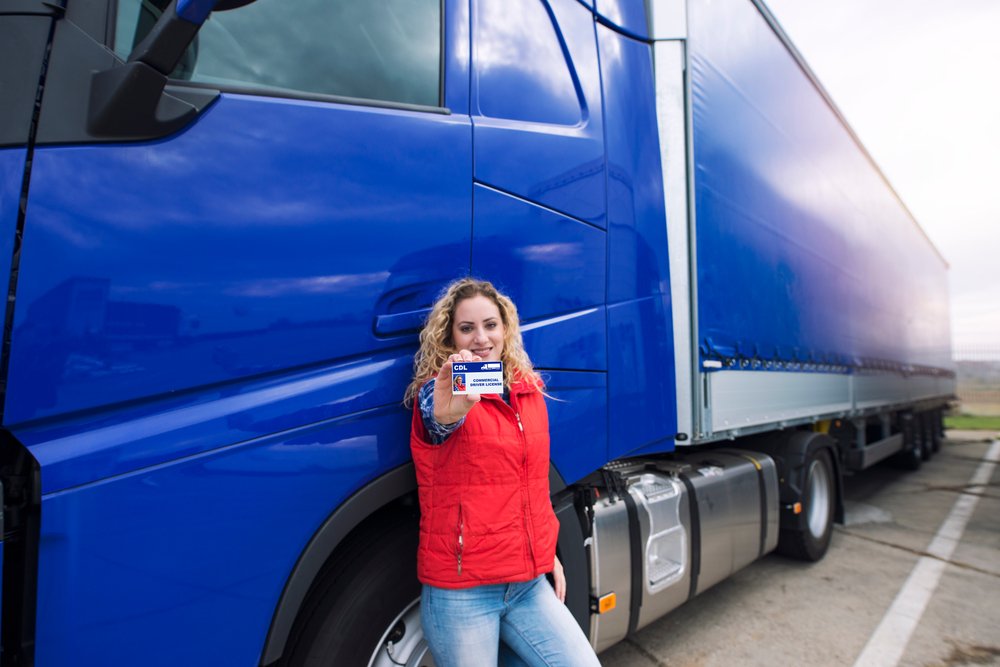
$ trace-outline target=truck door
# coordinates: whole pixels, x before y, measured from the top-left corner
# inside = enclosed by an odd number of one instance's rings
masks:
[[[434,295],[445,281],[468,272],[471,228],[471,128],[468,112],[467,31],[454,30],[459,3],[393,1],[381,3],[265,0],[211,15],[173,73],[167,96],[198,111],[183,128],[158,137],[155,122],[146,133],[132,121],[113,122],[131,112],[128,103],[97,116],[92,71],[107,72],[119,65],[104,45],[124,59],[157,19],[165,2],[122,0],[114,4],[69,2],[66,18],[57,25],[42,104],[20,263],[5,422],[13,424],[246,377],[392,349],[410,341]],[[134,136],[115,136],[122,127]]]
[[[10,133],[5,79],[0,174],[0,285],[6,295],[7,274],[18,275],[16,300],[5,327],[10,350],[2,426],[27,446],[40,463],[41,535],[37,558],[21,564],[26,572],[38,571],[36,664],[88,663],[107,650],[106,636],[122,636],[107,663],[133,664],[176,662],[189,645],[158,645],[171,627],[188,638],[205,626],[170,596],[197,596],[199,609],[213,608],[197,594],[126,567],[96,599],[80,590],[117,567],[92,548],[110,533],[117,542],[114,563],[140,563],[171,550],[151,549],[106,518],[132,503],[131,473],[162,474],[207,451],[227,453],[258,433],[287,432],[357,414],[343,451],[310,444],[278,448],[259,464],[249,452],[238,472],[214,473],[252,481],[275,478],[280,461],[329,452],[327,502],[409,458],[402,399],[422,318],[443,284],[470,271],[472,127],[468,112],[468,11],[461,0],[296,0],[262,0],[210,16],[173,72],[165,93],[152,101],[115,79],[125,59],[169,6],[158,0],[70,0],[54,26],[46,69],[34,60],[34,85],[43,84],[19,256],[11,268],[28,130]],[[213,527],[193,523],[162,502],[139,525],[157,525],[164,538],[193,547],[249,516],[252,494],[225,496],[211,477],[184,476],[173,499],[207,498],[204,506],[227,516]],[[212,596],[245,631],[202,640],[206,665],[223,653],[237,663],[259,652],[281,583],[253,593],[253,604],[226,593]],[[248,415],[238,412],[242,388],[252,382],[256,396],[308,395],[314,371],[334,393],[319,403]],[[135,443],[144,428],[178,427],[174,415],[184,407],[199,429],[197,437],[161,438],[153,447]],[[281,523],[308,537],[330,510],[315,502],[308,518],[288,511]],[[170,567],[186,581],[198,580],[206,560],[176,559]],[[203,551],[215,562],[240,546],[231,532]],[[25,58],[11,58],[6,26],[0,34],[0,71]],[[119,427],[120,439],[88,437],[88,429]],[[263,561],[252,566],[281,582],[287,573]],[[273,539],[270,545],[292,552],[299,541]],[[156,607],[156,616],[136,613],[134,605]],[[287,504],[300,489],[276,497]]]

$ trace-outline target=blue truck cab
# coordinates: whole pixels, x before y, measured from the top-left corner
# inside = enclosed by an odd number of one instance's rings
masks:
[[[467,274],[491,280],[518,304],[528,353],[547,382],[552,436],[551,487],[561,526],[559,553],[571,580],[566,603],[600,651],[774,548],[809,560],[822,557],[839,510],[839,475],[890,457],[911,467],[932,453],[952,387],[944,264],[759,0],[323,0],[11,0],[0,11],[0,286],[7,294],[0,365],[0,482],[3,486],[2,665],[432,665],[420,632],[414,557],[418,509],[408,439],[410,413],[402,403],[422,322],[443,285]]]

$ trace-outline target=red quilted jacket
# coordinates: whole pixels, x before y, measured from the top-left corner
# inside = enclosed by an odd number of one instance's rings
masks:
[[[411,446],[419,488],[421,514],[418,559],[418,577],[424,584],[453,589],[496,583],[524,582],[553,569],[558,529],[549,494],[549,443],[548,418],[543,396],[535,384],[520,382],[511,387],[509,406],[497,395],[488,395],[468,413],[463,424],[443,444],[434,445],[428,439],[417,404],[414,409],[411,431]]]

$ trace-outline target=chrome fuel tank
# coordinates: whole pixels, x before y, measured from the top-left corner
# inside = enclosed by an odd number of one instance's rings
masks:
[[[718,450],[685,459],[694,470],[685,477],[690,483],[687,488],[695,494],[697,522],[700,528],[700,545],[699,572],[693,594],[699,593],[777,547],[779,506],[777,473],[773,460],[762,454],[732,450]]]
[[[734,450],[717,450],[674,460],[615,463],[607,467],[604,486],[596,490],[592,508],[592,530],[588,545],[595,612],[591,617],[591,642],[599,652],[682,604],[687,600],[776,547],[778,532],[778,485],[774,461],[765,455]],[[598,614],[598,600],[614,594],[614,606]]]

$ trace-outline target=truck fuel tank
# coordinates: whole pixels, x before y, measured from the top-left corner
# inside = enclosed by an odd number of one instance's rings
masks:
[[[592,644],[598,652],[628,636],[776,547],[778,535],[778,483],[774,461],[765,455],[734,450],[714,450],[679,459],[615,462],[604,468],[604,485],[597,488],[591,510],[591,537],[588,543],[593,609],[590,632]]]

